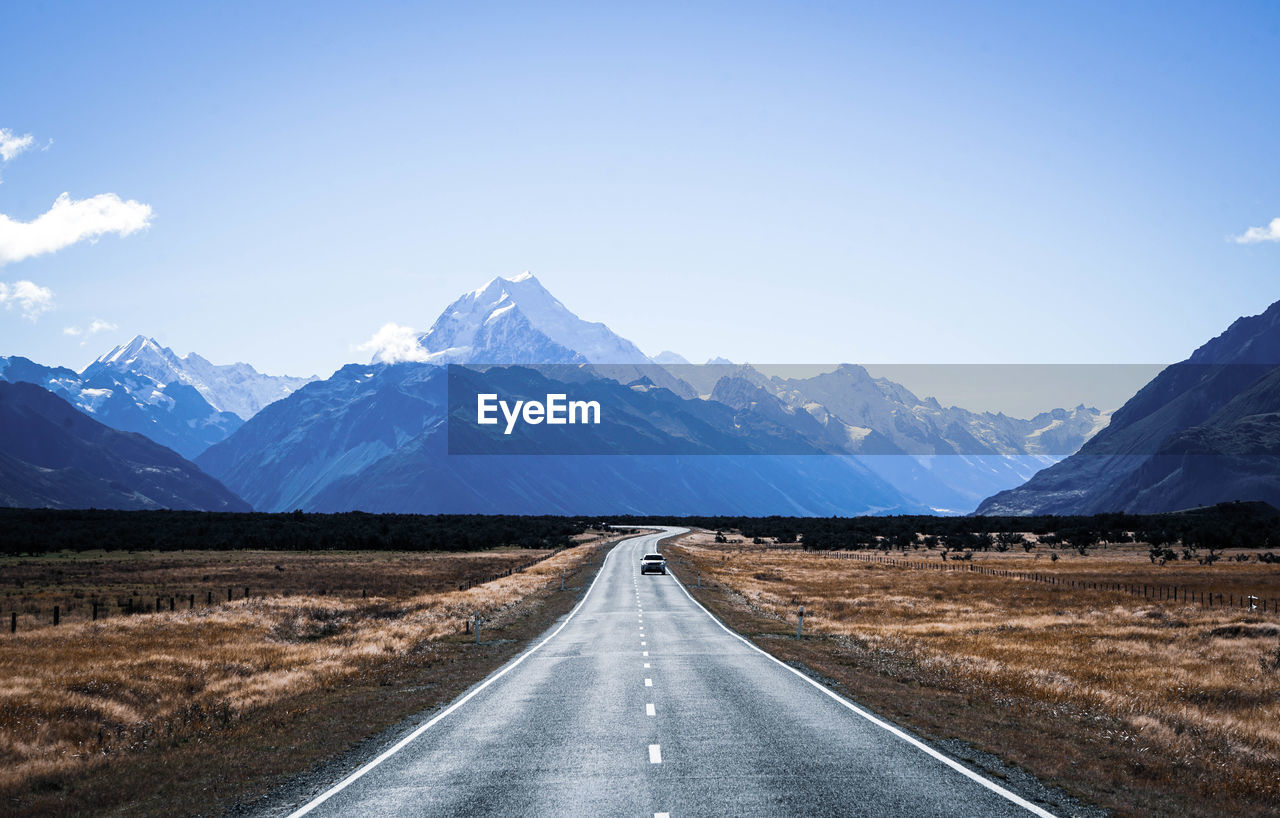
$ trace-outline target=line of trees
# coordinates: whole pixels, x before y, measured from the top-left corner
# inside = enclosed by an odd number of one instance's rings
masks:
[[[40,554],[65,550],[227,550],[231,549],[314,550],[469,551],[503,546],[538,549],[565,547],[593,524],[585,518],[542,516],[369,514],[361,512],[317,514],[299,512],[274,514],[171,511],[0,509],[0,553],[7,555]]]
[[[1187,511],[1158,514],[1109,513],[1093,515],[985,516],[951,517],[912,515],[873,517],[663,517],[623,517],[611,519],[616,524],[653,523],[740,532],[743,537],[761,541],[766,538],[785,544],[798,544],[806,550],[878,549],[883,551],[938,547],[953,551],[989,551],[1030,550],[1040,545],[1055,549],[1087,550],[1103,543],[1143,542],[1164,551],[1177,544],[1192,558],[1199,558],[1199,551],[1211,552],[1227,548],[1280,548],[1280,511],[1265,503],[1236,502]]]

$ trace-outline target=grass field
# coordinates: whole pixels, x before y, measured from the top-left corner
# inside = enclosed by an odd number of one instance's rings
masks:
[[[52,624],[52,608],[58,605],[63,623],[91,620],[93,600],[99,602],[99,618],[120,616],[127,601],[139,609],[154,610],[157,598],[166,612],[173,597],[175,609],[198,608],[244,598],[246,587],[253,598],[288,596],[402,598],[457,589],[458,585],[482,582],[526,562],[548,556],[548,550],[504,548],[483,551],[454,553],[378,551],[189,551],[155,552],[103,551],[65,552],[33,557],[0,557],[0,613],[17,612],[19,632]]]
[[[505,661],[576,601],[609,538],[588,537],[586,543],[557,553],[501,550],[470,553],[201,552],[60,554],[5,560],[4,577],[23,583],[9,592],[41,612],[55,600],[81,602],[58,627],[27,613],[18,633],[0,635],[0,803],[7,814],[217,814],[413,713],[443,703]],[[236,599],[176,609],[87,621],[83,600],[137,594],[144,598],[234,585]],[[540,555],[548,559],[461,592],[457,586],[505,572]],[[481,618],[480,645],[466,631],[465,620],[478,612]],[[241,599],[244,584],[253,596]]]
[[[699,597],[732,625],[781,658],[799,661],[840,684],[853,697],[935,739],[958,739],[1002,757],[1085,799],[1124,814],[1236,815],[1280,814],[1280,617],[1033,582],[966,571],[915,570],[766,546],[714,544],[709,533],[694,533],[668,552],[685,582],[700,570],[704,586]],[[981,554],[972,559],[981,565],[1047,573],[1063,579],[1190,587],[1215,592],[1280,597],[1280,566],[1249,562],[1152,564],[1143,545],[1096,549],[1087,556],[1065,552],[1057,562],[1030,554]],[[805,607],[805,638],[794,638],[800,605]]]

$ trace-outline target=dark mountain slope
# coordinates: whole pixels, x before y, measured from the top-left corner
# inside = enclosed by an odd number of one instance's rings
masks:
[[[251,507],[176,453],[138,434],[120,432],[93,420],[56,395],[33,384],[0,382],[0,503],[10,506],[70,508],[94,507],[128,509],[163,508],[199,510],[249,511]]]
[[[1229,473],[1245,464],[1221,461],[1181,472],[1179,488],[1155,489],[1177,469],[1167,458],[1191,446],[1195,435],[1178,443],[1177,436],[1197,427],[1209,426],[1216,445],[1239,456],[1249,445],[1243,436],[1231,444],[1223,439],[1231,425],[1245,417],[1280,410],[1274,391],[1262,385],[1280,362],[1280,305],[1279,301],[1260,315],[1237,319],[1228,330],[1203,345],[1185,361],[1167,367],[1114,414],[1108,427],[1089,440],[1076,454],[1040,472],[1021,487],[996,494],[980,504],[977,514],[1084,514],[1108,511],[1154,511],[1182,509],[1187,498],[1211,496],[1214,492],[1186,481],[1204,480],[1242,487]],[[1260,389],[1218,420],[1214,417],[1238,397],[1250,393],[1257,384]],[[1247,466],[1248,472],[1268,469],[1265,459]],[[1223,499],[1265,499],[1252,496],[1232,496]],[[1150,462],[1158,453],[1161,461]]]

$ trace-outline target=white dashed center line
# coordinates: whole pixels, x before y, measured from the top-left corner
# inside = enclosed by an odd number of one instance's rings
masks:
[[[648,651],[644,651],[643,650],[642,655],[646,657],[649,656],[649,652]]]
[[[646,715],[652,717],[656,716],[655,705],[651,703],[646,703]]]
[[[660,745],[656,744],[651,744],[649,747],[649,755],[650,763],[654,764],[658,764],[662,763],[662,758]]]
[[[653,683],[651,678],[646,678],[644,681],[645,686],[648,687],[652,687]]]
[[[650,663],[646,662],[643,665],[645,669],[650,668]]]

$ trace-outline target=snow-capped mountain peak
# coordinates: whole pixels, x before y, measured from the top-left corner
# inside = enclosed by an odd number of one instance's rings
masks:
[[[639,364],[649,361],[634,344],[612,332],[605,324],[581,319],[550,293],[532,273],[527,271],[510,278],[496,277],[483,286],[460,297],[444,310],[428,331],[417,336],[417,343],[422,352],[416,359],[434,363],[552,363]],[[374,361],[404,360],[402,350],[396,359],[380,352]]]
[[[152,338],[139,334],[127,343],[118,346],[99,357],[80,374],[87,382],[96,374],[109,372],[138,388],[153,385],[158,389],[170,384],[184,384],[195,388],[214,409],[233,413],[244,419],[250,418],[266,405],[282,398],[316,378],[264,375],[246,363],[216,366],[194,352],[181,357]]]
[[[155,340],[140,334],[136,336],[128,342],[117,346],[97,358],[91,366],[100,364],[118,369],[122,369],[131,365],[142,359],[151,362],[159,363],[165,360],[167,356],[173,356],[172,352],[160,346]]]
[[[691,363],[683,356],[675,352],[669,350],[665,350],[649,358],[653,363],[661,365],[674,365],[687,366]]]

